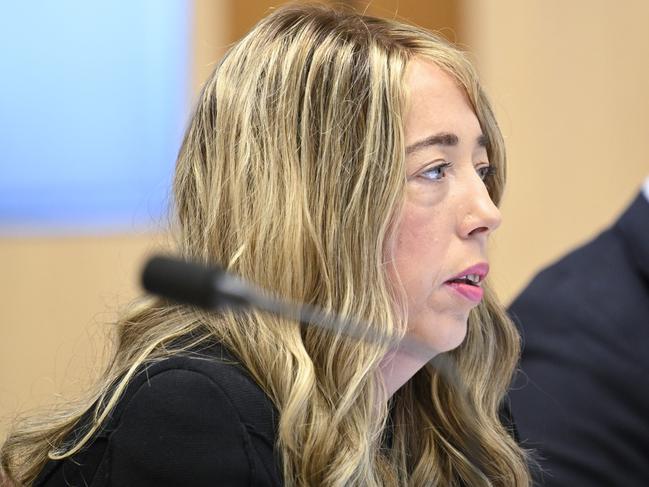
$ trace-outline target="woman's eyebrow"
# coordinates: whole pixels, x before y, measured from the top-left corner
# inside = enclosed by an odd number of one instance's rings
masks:
[[[459,142],[459,138],[455,133],[442,132],[440,133],[434,134],[410,145],[406,149],[406,156],[425,148],[438,145],[443,146],[456,146]],[[488,138],[485,134],[481,134],[477,137],[476,142],[477,146],[482,147],[487,147],[488,143]]]
[[[485,134],[481,134],[477,137],[476,141],[477,145],[482,148],[486,148],[487,147],[489,143],[489,139],[487,135]]]

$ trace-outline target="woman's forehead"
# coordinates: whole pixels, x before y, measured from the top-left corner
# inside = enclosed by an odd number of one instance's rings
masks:
[[[462,143],[465,139],[473,141],[478,139],[483,134],[480,124],[465,91],[453,76],[430,60],[422,58],[415,58],[408,63],[404,80],[406,85],[408,103],[405,110],[404,126],[407,145],[435,134],[453,133]]]

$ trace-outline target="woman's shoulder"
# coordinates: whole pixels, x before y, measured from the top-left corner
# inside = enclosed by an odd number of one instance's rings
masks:
[[[141,402],[144,397],[171,404],[175,401],[181,401],[177,406],[192,404],[194,409],[205,410],[201,405],[204,399],[214,403],[216,409],[234,409],[245,424],[255,429],[272,443],[274,440],[277,415],[273,403],[236,357],[224,346],[216,341],[208,344],[182,351],[143,366],[130,382],[113,416],[119,417],[134,407],[133,401]]]
[[[236,357],[221,344],[213,342],[206,345],[182,351],[143,366],[129,383],[123,399],[116,410],[116,415],[129,408],[130,402],[142,394],[160,394],[165,397],[169,395],[188,397],[199,401],[203,395],[219,396],[223,407],[232,406],[244,415],[248,415],[248,410],[275,412],[272,402]]]
[[[229,485],[275,485],[280,483],[274,449],[276,412],[269,399],[235,358],[221,344],[213,344],[208,347],[177,353],[143,367],[130,382],[100,433],[86,449],[70,461],[52,462],[41,477],[46,483],[38,485],[59,485],[49,480],[68,478],[75,475],[89,485],[176,485],[182,482],[198,485],[211,485],[217,478]]]

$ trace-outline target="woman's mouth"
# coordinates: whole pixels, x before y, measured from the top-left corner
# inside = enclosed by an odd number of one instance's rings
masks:
[[[472,302],[479,303],[484,295],[484,290],[480,287],[480,283],[484,280],[489,271],[489,267],[487,263],[479,263],[468,268],[445,282],[444,284],[450,287],[455,292]]]

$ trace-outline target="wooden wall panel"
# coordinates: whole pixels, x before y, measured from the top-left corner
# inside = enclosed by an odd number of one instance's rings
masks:
[[[460,17],[461,10],[458,0],[438,0],[432,1],[410,0],[354,0],[346,2],[357,10],[374,16],[402,20],[439,33],[452,42],[456,42],[461,35],[460,29],[462,24]]]
[[[142,264],[149,252],[166,247],[164,236],[145,233],[128,235],[9,238],[0,239],[0,294],[2,301],[0,308],[0,440],[15,413],[52,403],[60,397],[72,397],[92,382],[102,366],[111,342],[111,326],[120,308],[140,293],[139,274]]]
[[[496,110],[506,141],[509,157],[509,178],[503,205],[503,224],[495,234],[492,275],[500,294],[506,301],[514,297],[538,270],[587,240],[612,223],[636,195],[645,177],[649,176],[649,94],[649,31],[645,25],[649,15],[649,3],[642,0],[628,0],[623,5],[606,1],[574,0],[567,2],[550,2],[539,0],[464,0],[463,6],[466,39]]]

